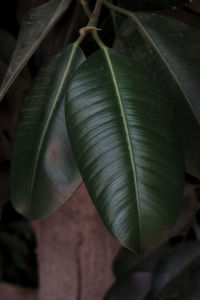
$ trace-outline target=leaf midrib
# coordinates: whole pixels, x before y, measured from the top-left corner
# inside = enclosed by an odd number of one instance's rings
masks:
[[[182,93],[187,101],[188,104],[198,124],[200,125],[200,121],[197,114],[193,107],[189,98],[182,85],[173,69],[168,62],[167,58],[164,55],[161,50],[154,41],[151,35],[146,29],[141,22],[137,16],[137,15],[132,12],[129,15],[136,23],[141,30],[149,41],[152,46],[157,53],[161,59],[165,64],[170,73],[174,79]]]
[[[38,164],[43,143],[51,120],[54,112],[56,108],[61,95],[66,78],[68,75],[74,56],[78,46],[77,43],[74,43],[72,49],[66,68],[61,81],[59,85],[58,86],[54,102],[53,101],[52,106],[46,122],[45,123],[44,129],[42,132],[39,142],[36,155],[35,162],[33,169],[32,176],[30,194],[30,203],[29,207],[31,204],[31,197],[32,197],[35,180],[38,167],[39,164]]]
[[[138,183],[136,165],[134,151],[130,133],[127,119],[123,105],[123,102],[118,84],[115,74],[114,69],[107,47],[105,46],[106,47],[102,47],[104,53],[107,61],[111,77],[116,95],[122,118],[126,137],[126,139],[128,146],[128,150],[131,163],[131,166],[135,188],[135,192],[137,207],[138,212],[139,230],[139,247],[141,247],[141,230],[142,232],[141,224],[140,203],[139,198],[139,194]]]

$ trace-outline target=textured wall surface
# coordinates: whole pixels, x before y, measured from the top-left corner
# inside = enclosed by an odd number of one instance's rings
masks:
[[[33,226],[38,240],[38,255],[40,278],[40,288],[37,292],[16,287],[5,284],[0,284],[0,299],[3,300],[61,300],[101,300],[107,290],[111,285],[114,279],[111,268],[113,259],[119,250],[120,246],[118,242],[112,237],[105,227],[97,213],[96,209],[92,203],[83,184],[82,184],[69,202],[55,213],[42,221],[33,222]]]

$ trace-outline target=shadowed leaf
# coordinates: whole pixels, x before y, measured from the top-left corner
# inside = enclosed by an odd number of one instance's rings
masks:
[[[0,29],[0,40],[3,47],[0,47],[0,84],[1,84],[3,80],[6,73],[7,69],[8,66],[14,50],[16,42],[16,39],[8,32],[4,30]],[[11,87],[10,92],[14,92],[18,90],[23,90],[27,88],[30,83],[30,75],[28,69],[29,68],[24,68],[21,74],[20,75]]]
[[[44,217],[54,211],[67,201],[81,181],[80,175],[73,157],[66,130],[64,112],[64,97],[63,92],[65,88],[66,84],[74,70],[85,60],[82,51],[74,44],[68,46],[62,51],[61,55],[53,58],[49,65],[41,70],[27,96],[24,100],[19,119],[12,160],[11,177],[12,202],[16,210],[30,218],[37,219]]]
[[[195,176],[200,178],[200,122],[200,106],[199,104],[200,90],[199,80],[200,76],[200,32],[194,28],[172,19],[158,14],[138,13],[133,15],[123,24],[115,43],[115,48],[130,56],[143,64],[144,66],[155,79],[166,94],[173,105],[177,127],[181,138],[185,154],[185,159],[187,172]]]
[[[145,300],[151,286],[151,282],[152,276],[151,272],[140,271],[142,272],[137,272],[133,273],[127,277],[124,277],[121,281],[114,284],[108,292],[104,299],[105,300],[125,300],[123,299],[130,300],[136,299],[139,300]]]
[[[124,1],[120,0],[119,3],[121,6],[131,10],[161,10],[174,7],[175,6],[183,6],[184,4],[189,2],[189,0],[161,0],[163,1],[157,0],[133,0],[135,1],[129,0],[124,3]]]
[[[163,259],[158,266],[154,274],[153,279],[153,289],[155,296],[164,299],[169,299],[169,294],[174,295],[175,299],[179,299],[181,292],[187,290],[189,286],[191,295],[192,293],[190,284],[188,285],[191,279],[191,276],[196,268],[198,271],[200,260],[200,247],[199,243],[193,242],[185,242],[178,245],[174,248],[169,249],[163,257]],[[184,281],[184,286],[182,285]]]
[[[15,79],[21,71],[29,59],[50,30],[57,21],[62,15],[69,6],[72,0],[52,0],[39,7],[33,9],[25,15],[25,16],[20,27],[20,32],[18,37],[16,46],[9,66],[6,74],[2,83],[0,91],[0,102]]]

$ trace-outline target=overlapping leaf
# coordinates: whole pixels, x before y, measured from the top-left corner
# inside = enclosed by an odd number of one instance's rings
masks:
[[[127,251],[126,255],[119,257],[115,261],[115,270],[120,271],[120,278],[118,272],[116,282],[107,293],[105,300],[113,299],[114,300],[132,299],[149,300],[166,300],[173,299],[177,300],[184,299],[199,299],[200,294],[199,281],[200,271],[199,273],[200,258],[199,243],[195,241],[189,241],[185,240],[171,247],[168,242],[164,243],[161,247],[156,247],[146,255],[136,258],[132,253]]]
[[[11,85],[26,63],[50,30],[57,21],[62,15],[69,6],[72,0],[52,0],[39,7],[33,9],[25,15],[20,28],[20,31],[16,46],[9,66],[5,77],[0,90],[0,102]]]
[[[122,299],[130,300],[134,299],[141,300],[145,300],[149,299],[153,300],[153,297],[148,298],[151,291],[152,274],[154,270],[165,250],[167,246],[167,243],[164,243],[158,247],[155,247],[142,256],[139,256],[123,247],[114,261],[113,268],[114,274],[116,278],[116,282],[112,286],[107,293],[104,299],[107,300],[124,300]]]
[[[140,300],[146,300],[146,298],[149,292],[151,286],[151,282],[152,276],[151,272],[145,271],[139,271],[141,272],[136,272],[127,277],[123,278],[121,281],[114,284],[108,292],[104,299],[105,300],[124,300],[122,299],[131,300],[135,299]]]
[[[69,134],[75,156],[88,190],[106,225],[122,244],[138,252],[142,251],[159,241],[162,237],[166,235],[176,218],[179,208],[179,202],[182,196],[183,180],[183,163],[178,140],[173,125],[173,120],[168,109],[168,103],[153,82],[139,66],[124,56],[114,51],[104,48],[93,55],[78,69],[67,90],[66,99],[66,112]]]
[[[55,210],[68,200],[81,181],[80,175],[75,163],[66,131],[64,112],[64,99],[63,90],[67,82],[75,69],[81,64],[84,59],[84,55],[75,43],[66,47],[62,52],[60,57],[55,57],[49,65],[42,70],[38,76],[24,101],[20,115],[15,141],[12,162],[11,183],[12,201],[15,208],[21,213],[31,218],[36,219],[46,216]]]
[[[0,85],[2,82],[4,77],[11,58],[16,42],[15,38],[8,32],[2,29],[0,29],[0,40],[3,47],[0,47]],[[30,82],[30,76],[29,72],[27,68],[24,68],[23,72],[18,77],[14,84],[12,85],[11,92],[15,92],[17,90],[21,90],[26,89]]]
[[[199,243],[195,242],[184,242],[177,245],[174,249],[170,248],[157,267],[153,277],[153,288],[155,297],[159,299],[169,299],[170,295],[174,295],[174,299],[182,299],[185,292],[189,289],[188,294],[192,297],[195,282],[191,281],[191,276],[198,272],[198,278],[199,276],[199,270],[200,258]],[[179,296],[182,294],[182,297]]]
[[[200,109],[199,101],[200,93],[200,87],[199,83],[200,73],[200,32],[194,28],[172,19],[161,15],[149,13],[138,13],[133,15],[123,24],[115,44],[115,48],[125,53],[138,61],[140,61],[157,81],[159,86],[163,89],[174,107],[176,122],[184,149],[185,154],[186,168],[189,173],[200,178]]]

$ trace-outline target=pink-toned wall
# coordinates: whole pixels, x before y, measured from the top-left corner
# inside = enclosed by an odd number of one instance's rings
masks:
[[[0,284],[0,300],[98,300],[102,300],[105,293],[114,280],[111,268],[113,260],[120,248],[119,244],[106,229],[89,197],[84,185],[82,184],[69,202],[55,213],[42,221],[32,223],[34,229],[36,234],[38,245],[37,252],[38,256],[40,279],[40,286],[39,290],[35,291],[13,286],[6,284]]]

